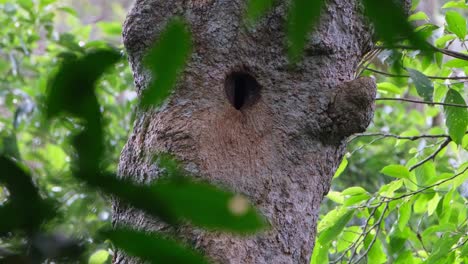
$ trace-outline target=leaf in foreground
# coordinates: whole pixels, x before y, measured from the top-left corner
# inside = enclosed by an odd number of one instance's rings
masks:
[[[271,9],[274,3],[274,0],[250,0],[247,2],[246,15],[245,13],[246,19],[246,21],[251,25],[252,25],[258,21],[267,11]]]
[[[185,23],[180,19],[172,19],[161,34],[159,39],[145,57],[144,62],[151,72],[153,80],[149,87],[143,93],[141,100],[141,106],[145,107],[152,106],[159,106],[171,92],[176,82],[178,75],[184,68],[191,53],[192,45],[191,35]]]
[[[188,264],[186,263],[195,264],[207,264],[208,262],[201,254],[190,249],[184,247],[175,241],[164,238],[160,235],[153,233],[152,234],[128,229],[124,229],[123,228],[103,232],[103,235],[112,241],[115,246],[125,251],[128,255],[138,257],[144,260],[149,261],[152,263],[159,263]]]
[[[80,58],[71,58],[65,59],[59,71],[54,75],[49,84],[49,90],[46,104],[47,106],[46,114],[49,119],[57,116],[63,112],[79,117],[87,119],[89,116],[94,114],[94,108],[95,100],[94,90],[95,84],[105,71],[121,59],[120,54],[116,51],[108,49],[91,51]]]
[[[34,185],[30,175],[23,170],[19,165],[10,159],[5,157],[0,157],[0,183],[6,186],[10,194],[8,202],[0,206],[0,233],[9,232],[20,229],[25,231],[32,232],[36,231],[42,223],[51,218],[56,214],[52,202],[41,198],[37,189]]]
[[[319,19],[324,1],[322,0],[293,0],[288,14],[287,23],[287,39],[289,43],[288,52],[289,58],[293,63],[299,60],[307,41],[308,33],[312,31],[314,25]]]
[[[402,9],[402,7],[395,3],[400,1],[386,0],[381,0],[377,1],[373,0],[363,0],[365,12],[366,16],[370,18],[379,37],[389,45],[395,45],[401,38],[408,39],[414,47],[428,52],[429,47],[422,36],[414,32],[412,25],[407,20],[407,18]]]
[[[171,211],[179,218],[186,219],[195,225],[210,229],[223,230],[239,233],[252,233],[265,227],[265,221],[250,203],[247,199],[242,196],[226,191],[207,183],[193,181],[187,178],[180,180],[166,180],[160,181],[154,185],[154,190]]]

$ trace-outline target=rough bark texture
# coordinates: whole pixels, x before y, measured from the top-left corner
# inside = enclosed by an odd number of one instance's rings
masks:
[[[372,119],[376,84],[369,78],[353,79],[355,69],[364,54],[371,46],[371,35],[360,14],[360,8],[356,0],[328,0],[320,24],[310,37],[305,58],[295,67],[290,67],[286,58],[284,30],[287,4],[280,4],[254,29],[244,28],[242,20],[245,0],[137,0],[129,14],[124,27],[124,41],[134,73],[138,92],[145,88],[150,79],[141,62],[143,54],[158,36],[168,20],[175,15],[183,17],[189,22],[194,38],[194,51],[188,66],[169,101],[160,109],[139,113],[134,129],[121,155],[119,175],[133,175],[135,181],[147,183],[158,177],[158,169],[153,160],[153,155],[159,152],[171,152],[179,158],[187,170],[209,181],[246,195],[267,218],[272,227],[269,231],[250,237],[240,237],[185,228],[171,231],[205,253],[216,263],[308,263],[314,242],[320,202],[329,189],[332,177],[344,153],[346,136],[363,131]],[[230,104],[225,91],[225,78],[232,71],[244,72],[254,77],[260,86],[260,96],[256,101],[237,110]],[[167,231],[167,226],[134,209],[123,206],[116,202],[114,206],[114,224],[127,224],[150,231]],[[118,251],[114,263],[137,263]]]

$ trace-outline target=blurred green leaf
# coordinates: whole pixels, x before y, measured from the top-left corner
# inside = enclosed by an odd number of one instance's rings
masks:
[[[265,221],[250,204],[246,198],[220,189],[206,183],[197,182],[186,179],[173,181],[169,180],[167,181],[163,180],[154,185],[154,192],[158,194],[164,204],[177,216],[186,219],[195,225],[211,229],[217,229],[226,230],[239,233],[251,233],[265,227]]]
[[[409,220],[411,216],[411,204],[406,202],[403,202],[400,206],[398,212],[399,212],[398,219],[398,227],[400,231],[403,231],[407,226]]]
[[[398,1],[386,0],[377,1],[373,0],[363,0],[366,16],[369,17],[372,22],[379,37],[390,46],[395,44],[402,39],[408,39],[414,47],[424,51],[429,51],[430,49],[425,40],[422,36],[414,32],[412,25],[408,21],[406,16],[402,9],[402,7],[395,3]]]
[[[46,104],[47,105],[46,114],[49,119],[57,116],[63,112],[82,118],[89,119],[96,114],[95,106],[98,105],[95,95],[94,89],[96,81],[101,77],[103,73],[120,60],[121,56],[118,52],[111,50],[99,50],[92,51],[81,57],[65,59],[56,75],[51,80],[49,86],[49,91]]]
[[[391,93],[400,94],[402,90],[399,87],[392,83],[388,82],[381,82],[377,84],[377,89],[382,92],[389,92]]]
[[[98,250],[91,255],[88,261],[88,264],[102,264],[106,263],[110,255],[108,251],[106,250]]]
[[[440,263],[440,260],[446,257],[453,245],[457,242],[460,237],[460,235],[455,235],[451,236],[451,234],[447,233],[448,234],[444,234],[441,238],[437,240],[432,249],[430,256],[426,261],[425,263],[429,264],[433,264]]]
[[[170,94],[176,82],[178,76],[183,70],[191,54],[192,44],[191,35],[184,21],[180,19],[174,19],[169,22],[164,30],[161,34],[158,40],[148,53],[144,60],[146,65],[152,73],[153,80],[151,85],[144,91],[141,100],[141,106],[145,107],[152,106],[159,106]]]
[[[460,0],[458,1],[449,1],[445,3],[442,7],[443,9],[448,8],[468,8],[468,6],[465,0]]]
[[[324,4],[324,0],[293,0],[291,4],[287,19],[287,29],[288,51],[288,56],[291,62],[297,62],[300,58],[302,54],[308,38],[308,34],[312,31],[315,24],[318,20],[320,16],[322,8]]]
[[[26,231],[31,234],[39,229],[40,226],[47,220],[51,219],[55,214],[55,206],[51,201],[42,199],[37,189],[34,185],[30,176],[16,163],[10,159],[5,157],[0,157],[0,171],[2,171],[0,178],[0,182],[6,186],[10,194],[8,202],[0,206],[0,235],[16,230],[21,230]]]
[[[373,263],[378,264],[387,263],[387,257],[382,243],[379,238],[375,238],[376,235],[372,234],[369,234],[366,238],[364,244],[366,248],[369,248],[368,256],[367,257],[368,263]],[[375,239],[374,243],[372,245],[371,242]]]
[[[320,223],[318,229],[320,233],[318,239],[319,243],[323,245],[327,244],[336,238],[341,232],[346,225],[351,219],[354,213],[354,210],[349,210],[345,208],[342,208],[338,210],[336,209],[328,213]]]
[[[337,178],[343,173],[346,168],[348,164],[348,162],[347,157],[344,157],[341,162],[335,173],[333,178]]]
[[[447,25],[447,30],[448,30],[456,35],[457,35],[458,38],[463,39],[465,38],[467,32],[466,19],[459,13],[455,11],[447,11],[445,17]]]
[[[104,22],[102,21],[96,24],[105,34],[110,35],[116,35],[120,36],[122,33],[122,26],[120,22]]]
[[[258,21],[262,16],[272,8],[274,3],[275,3],[275,0],[250,0],[247,2],[246,15],[245,13],[247,23],[251,25],[252,25]]]
[[[463,135],[464,137],[468,124],[468,110],[465,108],[449,106],[444,106],[447,127],[452,140],[458,144],[462,144]],[[457,91],[450,89],[447,93],[446,97],[444,102],[446,103],[466,105],[465,101],[461,95]]]
[[[329,263],[328,254],[329,247],[327,246],[322,245],[319,241],[316,241],[312,255],[310,262],[310,264],[327,264]]]
[[[409,16],[408,21],[414,21],[423,20],[428,21],[430,20],[426,13],[422,11],[419,11]]]
[[[119,228],[114,230],[104,231],[102,232],[104,236],[111,240],[115,246],[124,251],[129,255],[154,263],[193,264],[207,264],[208,262],[201,254],[197,252],[184,247],[178,242],[165,238],[158,234],[154,233],[150,233]]]

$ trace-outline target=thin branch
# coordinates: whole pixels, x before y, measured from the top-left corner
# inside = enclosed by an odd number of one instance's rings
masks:
[[[363,137],[374,137],[376,136],[388,138],[393,138],[397,139],[415,141],[421,139],[428,138],[432,139],[441,138],[449,138],[450,136],[445,134],[433,135],[428,135],[408,136],[402,136],[394,134],[382,133],[359,133],[361,134],[356,134],[348,140],[348,144],[349,143],[358,138]]]
[[[468,238],[466,238],[463,242],[459,244],[450,250],[451,252],[456,250],[462,247],[468,242]]]
[[[440,48],[438,48],[428,43],[427,43],[433,50],[444,54],[452,57],[464,60],[468,60],[468,55],[458,52],[451,50]],[[415,50],[419,50],[418,48],[404,45],[394,45],[392,46],[375,46],[375,48],[382,49],[398,49]]]
[[[377,239],[379,231],[380,231],[380,223],[379,224],[376,228],[376,233],[372,240],[369,244],[367,248],[364,252],[354,263],[356,264],[360,262],[360,260],[366,256],[375,243]],[[386,212],[384,211],[382,215]]]
[[[464,108],[468,108],[468,105],[456,104],[449,103],[435,102],[431,102],[415,100],[411,99],[401,98],[376,98],[376,101],[396,101],[409,102],[419,104],[438,105],[447,106]]]
[[[412,76],[406,75],[402,75],[389,73],[366,67],[364,69],[368,71],[383,75],[390,77],[405,78],[409,78]],[[468,80],[468,76],[458,77],[451,77],[433,76],[425,76],[430,79],[443,80]]]
[[[389,206],[389,203],[387,202],[379,218],[370,228],[364,235],[363,239],[358,243],[356,244],[354,249],[353,254],[350,258],[348,262],[349,263],[353,263],[352,261],[355,255],[356,251],[359,246],[359,244],[364,243],[364,241],[368,234],[375,228],[377,228],[377,230],[373,240],[372,240],[370,245],[369,246],[364,252],[357,260],[358,261],[354,262],[355,264],[359,262],[368,252],[372,246],[378,234],[378,230],[380,229],[380,225],[387,210]]]
[[[397,197],[392,198],[390,197],[381,197],[387,202],[393,201],[401,199],[418,194],[423,192],[427,190],[443,184],[449,181],[453,180],[461,175],[463,175],[467,170],[468,172],[468,168],[467,166],[464,170],[457,174],[451,177],[436,183],[425,187],[419,190],[405,194],[402,195]]]
[[[332,264],[337,263],[341,260],[342,260],[349,250],[353,249],[352,256],[355,255],[357,248],[357,243],[361,240],[359,239],[363,238],[363,240],[367,234],[367,228],[369,225],[370,221],[374,215],[377,210],[378,207],[374,207],[369,215],[369,217],[367,218],[362,231],[359,235],[357,239],[345,250],[344,251],[342,255],[336,259],[330,262]]]
[[[421,166],[430,160],[434,159],[452,140],[451,138],[447,138],[439,147],[439,148],[430,155],[416,164],[409,168],[409,171],[411,171]]]

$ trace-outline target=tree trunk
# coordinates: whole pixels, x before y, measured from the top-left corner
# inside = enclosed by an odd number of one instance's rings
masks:
[[[362,11],[356,0],[328,0],[319,24],[309,38],[305,58],[292,68],[286,59],[284,27],[288,4],[281,3],[254,29],[245,27],[242,19],[245,0],[137,0],[124,25],[124,42],[128,52],[139,94],[148,85],[150,78],[142,65],[142,57],[171,17],[178,15],[185,18],[189,23],[194,39],[194,53],[170,100],[159,109],[138,113],[134,129],[121,155],[119,175],[133,175],[135,181],[147,183],[158,177],[158,169],[152,160],[155,153],[170,152],[183,162],[185,169],[203,179],[246,195],[266,217],[271,225],[271,230],[248,238],[187,228],[171,231],[203,252],[216,263],[308,263],[314,244],[320,203],[329,190],[332,177],[344,154],[346,136],[365,130],[372,118],[376,84],[369,77],[353,80],[356,66],[371,46],[371,34],[361,15]],[[114,224],[129,224],[140,229],[167,232],[167,226],[134,209],[114,203]],[[137,263],[118,251],[114,263]]]

